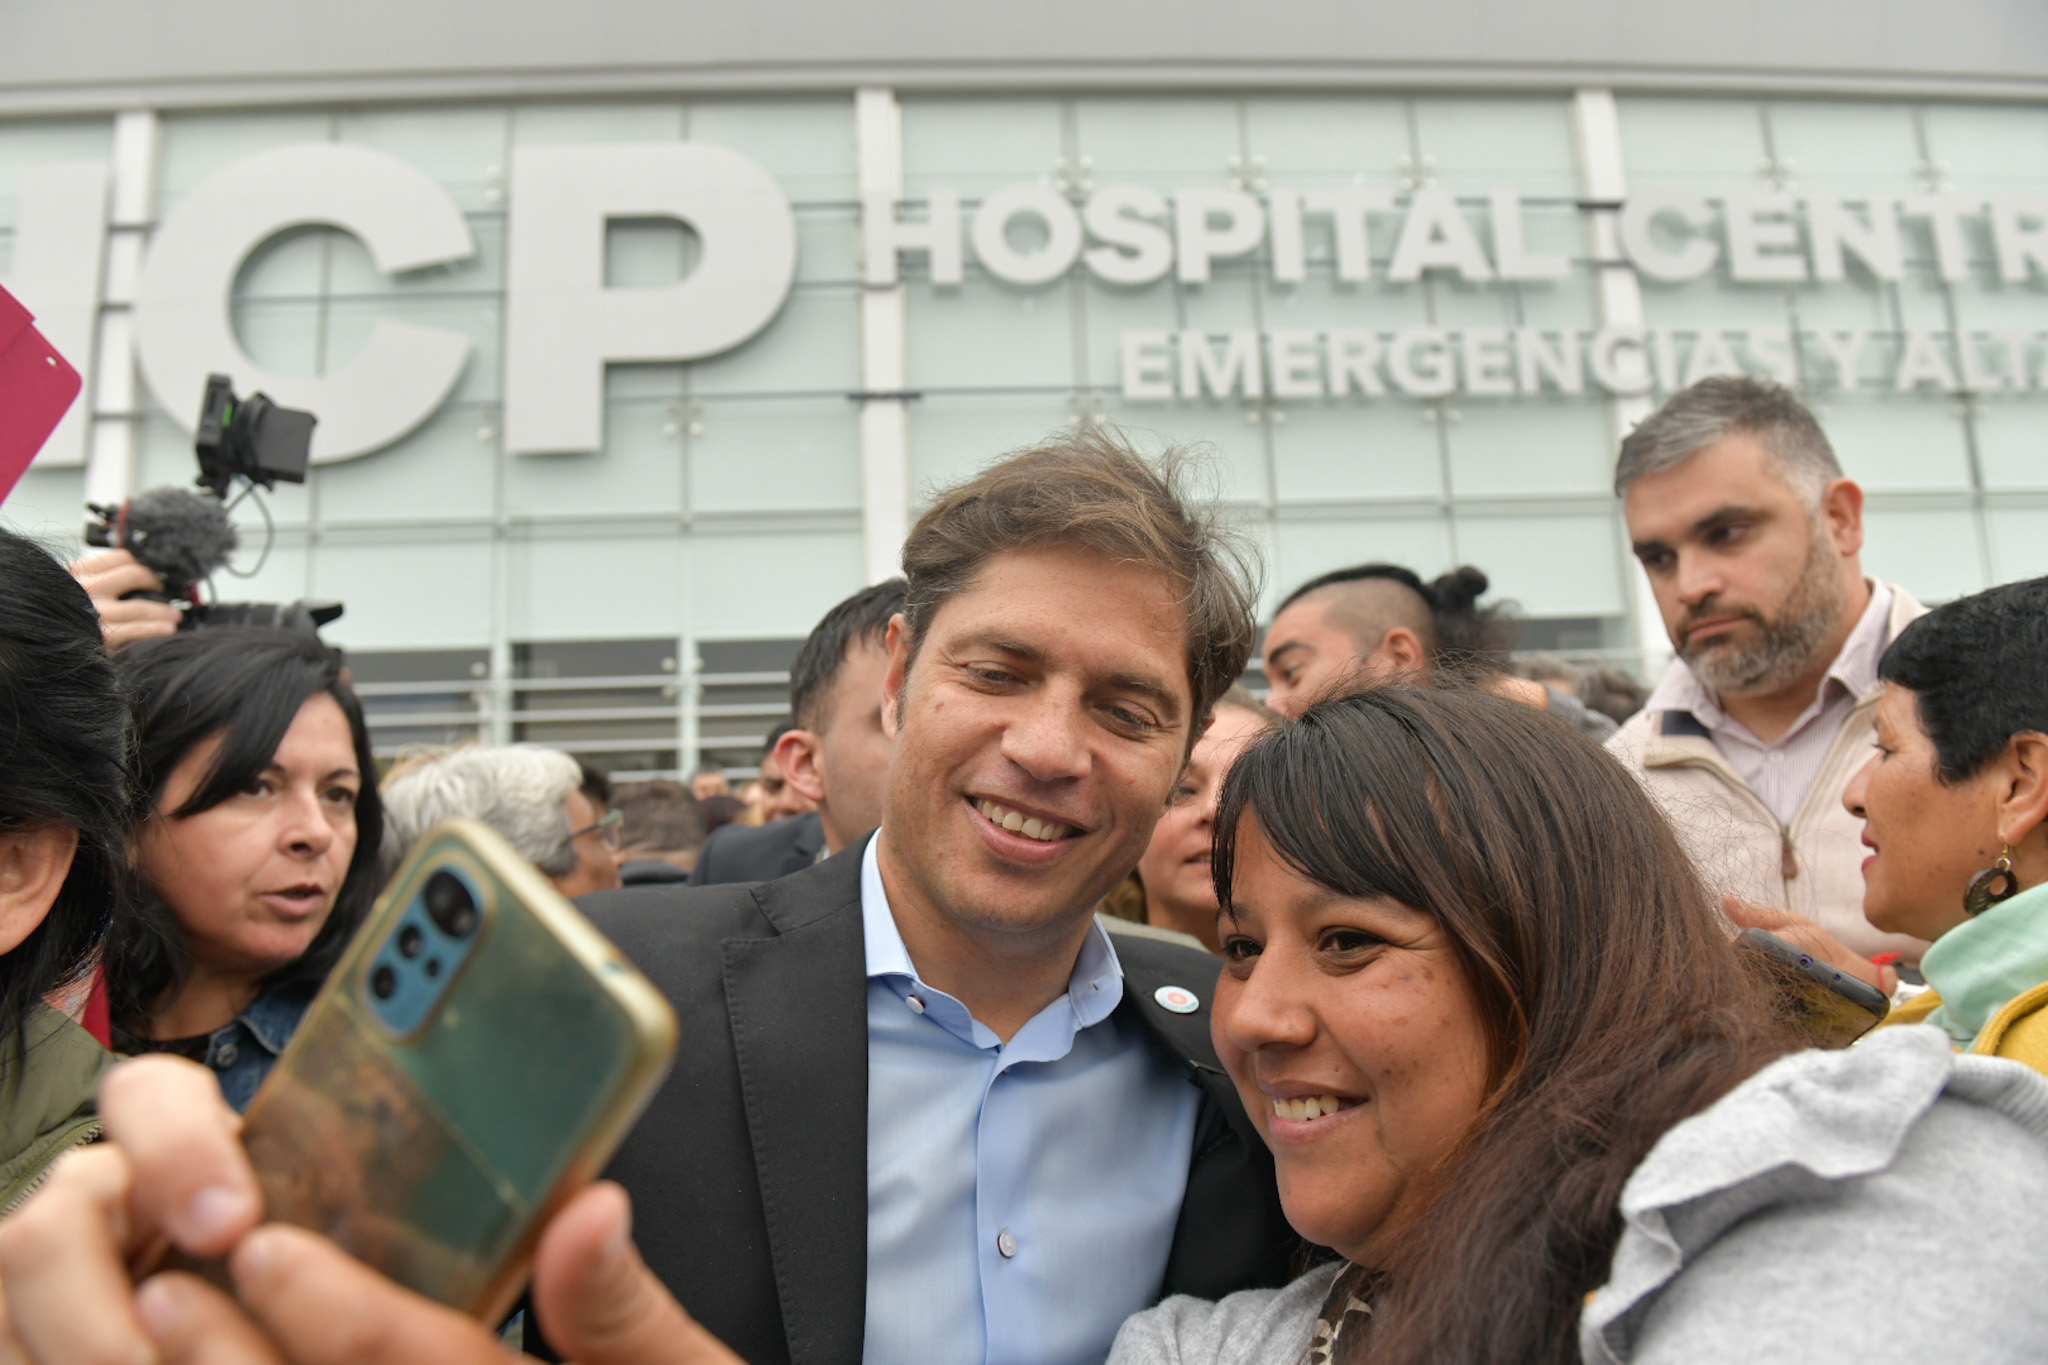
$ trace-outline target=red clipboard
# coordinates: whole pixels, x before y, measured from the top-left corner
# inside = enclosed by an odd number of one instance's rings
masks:
[[[0,501],[4,501],[83,387],[80,375],[32,326],[32,314],[4,289],[0,287]]]

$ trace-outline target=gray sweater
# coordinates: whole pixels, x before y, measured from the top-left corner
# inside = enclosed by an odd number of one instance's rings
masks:
[[[1806,1052],[1782,1059],[1666,1134],[1629,1179],[1620,1205],[1625,1224],[1606,1285],[1589,1300],[1581,1317],[1581,1353],[1588,1365],[1855,1361],[1860,1365],[1927,1365],[2048,1359],[2048,1079],[2012,1061],[1954,1054],[1945,1033],[1922,1025],[1882,1029],[1846,1052]],[[1127,1320],[1111,1350],[1110,1365],[1286,1365],[1327,1359],[1316,1317],[1338,1268],[1324,1267],[1280,1290],[1245,1291],[1213,1304],[1180,1296]]]

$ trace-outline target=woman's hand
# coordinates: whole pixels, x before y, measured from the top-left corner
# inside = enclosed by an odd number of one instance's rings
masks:
[[[1787,910],[1762,907],[1728,893],[1721,897],[1723,913],[1740,929],[1756,928],[1777,935],[1836,968],[1854,975],[1888,997],[1898,989],[1899,980],[1896,970],[1879,964],[1857,953],[1816,922]]]
[[[164,592],[160,577],[125,550],[112,550],[83,557],[69,565],[69,571],[86,588],[99,615],[108,649],[113,649],[134,641],[175,633],[182,618],[178,608],[145,598],[124,599],[123,594],[136,591]]]
[[[45,1365],[76,1361],[207,1362],[223,1365],[503,1365],[504,1350],[483,1324],[402,1289],[310,1232],[283,1225],[258,1226],[261,1194],[235,1136],[239,1121],[221,1100],[211,1072],[178,1058],[150,1057],[117,1066],[102,1084],[101,1110],[111,1142],[66,1157],[37,1196],[0,1226],[0,1362]],[[578,1193],[547,1226],[536,1251],[534,1305],[552,1340],[570,1357],[591,1365],[737,1365],[737,1358],[691,1319],[647,1269],[631,1243],[628,1198],[616,1185],[600,1184]],[[130,1267],[152,1261],[167,1242],[194,1257],[227,1256],[235,1299],[188,1274],[169,1271],[132,1284]]]

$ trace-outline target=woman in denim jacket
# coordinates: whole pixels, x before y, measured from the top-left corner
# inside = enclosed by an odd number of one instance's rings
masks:
[[[215,1072],[231,1106],[245,1108],[376,895],[381,819],[368,734],[359,703],[342,676],[340,655],[309,634],[271,629],[204,629],[126,646],[116,660],[137,723],[137,783],[150,802],[135,839],[143,892],[110,937],[107,978],[117,1052],[173,1052],[202,1062]]]

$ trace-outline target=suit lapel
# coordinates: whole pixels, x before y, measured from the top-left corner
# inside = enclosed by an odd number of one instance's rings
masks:
[[[860,899],[860,846],[810,869],[759,887],[754,896],[778,934],[766,939],[727,939],[722,943],[724,983],[775,1278],[792,1365],[834,1365],[860,1357],[864,1334],[867,1196],[867,1052],[865,958]]]

